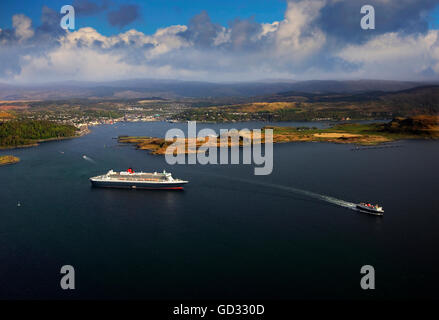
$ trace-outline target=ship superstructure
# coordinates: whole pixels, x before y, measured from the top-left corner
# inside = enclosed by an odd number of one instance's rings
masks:
[[[384,215],[384,211],[382,207],[378,205],[374,205],[367,203],[360,203],[356,205],[357,209],[361,209],[359,210],[364,211],[367,213],[379,216],[383,216]]]

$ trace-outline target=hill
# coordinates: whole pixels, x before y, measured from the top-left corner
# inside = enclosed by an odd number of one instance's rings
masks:
[[[37,85],[24,85],[0,84],[0,99],[7,100],[51,100],[81,98],[132,99],[153,97],[170,98],[209,98],[242,97],[248,98],[253,96],[272,95],[282,92],[301,92],[305,94],[348,93],[357,93],[373,91],[390,92],[412,88],[424,84],[417,82],[370,80],[357,80],[335,81],[331,80],[317,81],[269,81],[214,83],[210,82],[144,79],[127,80],[104,82],[83,82],[73,81],[57,83],[49,83]]]
[[[202,108],[194,108],[184,111],[177,115],[175,119],[184,121],[189,120],[222,122],[223,121],[246,121],[250,120],[267,121],[305,121],[324,120],[365,119],[386,119],[396,117],[404,117],[420,115],[435,115],[439,113],[439,86],[422,86],[396,92],[388,92],[376,91],[350,94],[332,93],[319,94],[298,92],[285,92],[267,96],[254,97],[243,103]]]

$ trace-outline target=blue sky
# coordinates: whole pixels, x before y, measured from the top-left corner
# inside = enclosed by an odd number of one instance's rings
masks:
[[[432,11],[430,15],[430,29],[439,29],[439,5],[438,5],[435,10]]]
[[[92,27],[98,30],[103,34],[108,35],[118,33],[132,28],[149,34],[154,33],[156,29],[178,24],[187,24],[192,17],[204,10],[208,12],[213,21],[225,25],[236,18],[248,18],[254,16],[255,20],[259,22],[266,22],[279,20],[283,17],[286,7],[286,0],[223,0],[219,1],[201,0],[134,0],[130,1],[112,0],[108,10],[99,14],[91,16],[76,17],[76,28],[87,27]],[[22,13],[31,18],[35,25],[40,23],[41,9],[44,4],[58,12],[63,5],[75,3],[73,1],[59,0],[47,0],[9,1],[7,2],[2,0],[0,6],[0,28],[10,28],[12,24],[11,15]],[[107,12],[118,7],[121,4],[136,4],[140,6],[141,18],[122,28],[116,27],[112,27],[107,21],[106,16]]]
[[[257,22],[269,22],[282,19],[286,8],[286,0],[223,0],[219,1],[201,0],[133,0],[129,1],[119,0],[109,0],[109,7],[106,11],[93,16],[87,16],[77,17],[76,22],[78,28],[89,26],[97,29],[103,34],[108,35],[113,34],[133,28],[146,33],[154,33],[156,29],[165,27],[174,24],[187,24],[192,17],[204,10],[208,12],[212,20],[225,26],[236,18],[245,18],[254,17]],[[18,0],[16,1],[0,1],[0,28],[10,28],[12,24],[12,15],[21,13],[31,18],[35,24],[40,24],[41,8],[45,5],[57,11],[65,4],[73,4],[75,1],[57,0]],[[108,11],[116,8],[122,4],[133,4],[139,6],[141,18],[122,28],[110,26],[106,17]],[[439,24],[439,0],[437,8],[429,13],[430,28],[436,28]]]
[[[101,81],[134,78],[157,78],[212,81],[248,81],[264,79],[375,79],[398,80],[439,80],[439,0],[189,0],[56,0],[8,1],[0,0],[0,81],[33,82],[73,80]],[[76,29],[68,32],[60,28],[60,8],[67,4],[74,5],[76,12]],[[360,28],[361,7],[366,3],[375,6],[376,27],[373,31]]]

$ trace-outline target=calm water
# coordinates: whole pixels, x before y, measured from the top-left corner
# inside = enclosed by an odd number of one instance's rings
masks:
[[[432,141],[398,141],[399,148],[351,151],[352,146],[321,143],[296,143],[275,145],[274,172],[268,177],[254,177],[252,166],[168,166],[163,156],[152,156],[131,146],[119,146],[114,138],[122,134],[161,136],[172,126],[184,128],[183,124],[153,123],[139,123],[95,127],[90,135],[73,140],[45,143],[36,148],[22,149],[0,153],[17,155],[23,160],[17,165],[0,167],[0,298],[145,298],[149,299],[214,298],[380,298],[439,297],[438,284],[439,205],[438,184],[439,143]],[[88,178],[111,169],[124,170],[129,166],[146,171],[170,170],[174,176],[191,181],[184,192],[97,189],[91,188]],[[273,186],[290,186],[354,202],[366,201],[379,202],[386,210],[385,218],[377,218]],[[376,290],[368,293],[360,289],[360,267],[368,263],[376,268]],[[59,286],[61,265],[72,264],[76,271],[76,291],[63,292]],[[226,128],[261,127],[260,123],[221,125]],[[207,125],[218,130],[219,125]],[[83,154],[93,160],[83,160]]]

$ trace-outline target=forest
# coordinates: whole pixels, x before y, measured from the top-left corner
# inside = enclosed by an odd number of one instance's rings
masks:
[[[49,139],[64,138],[76,136],[77,128],[71,125],[67,125],[49,121],[39,120],[24,120],[22,121],[11,121],[0,123],[0,147],[11,147],[34,144],[40,141]]]

